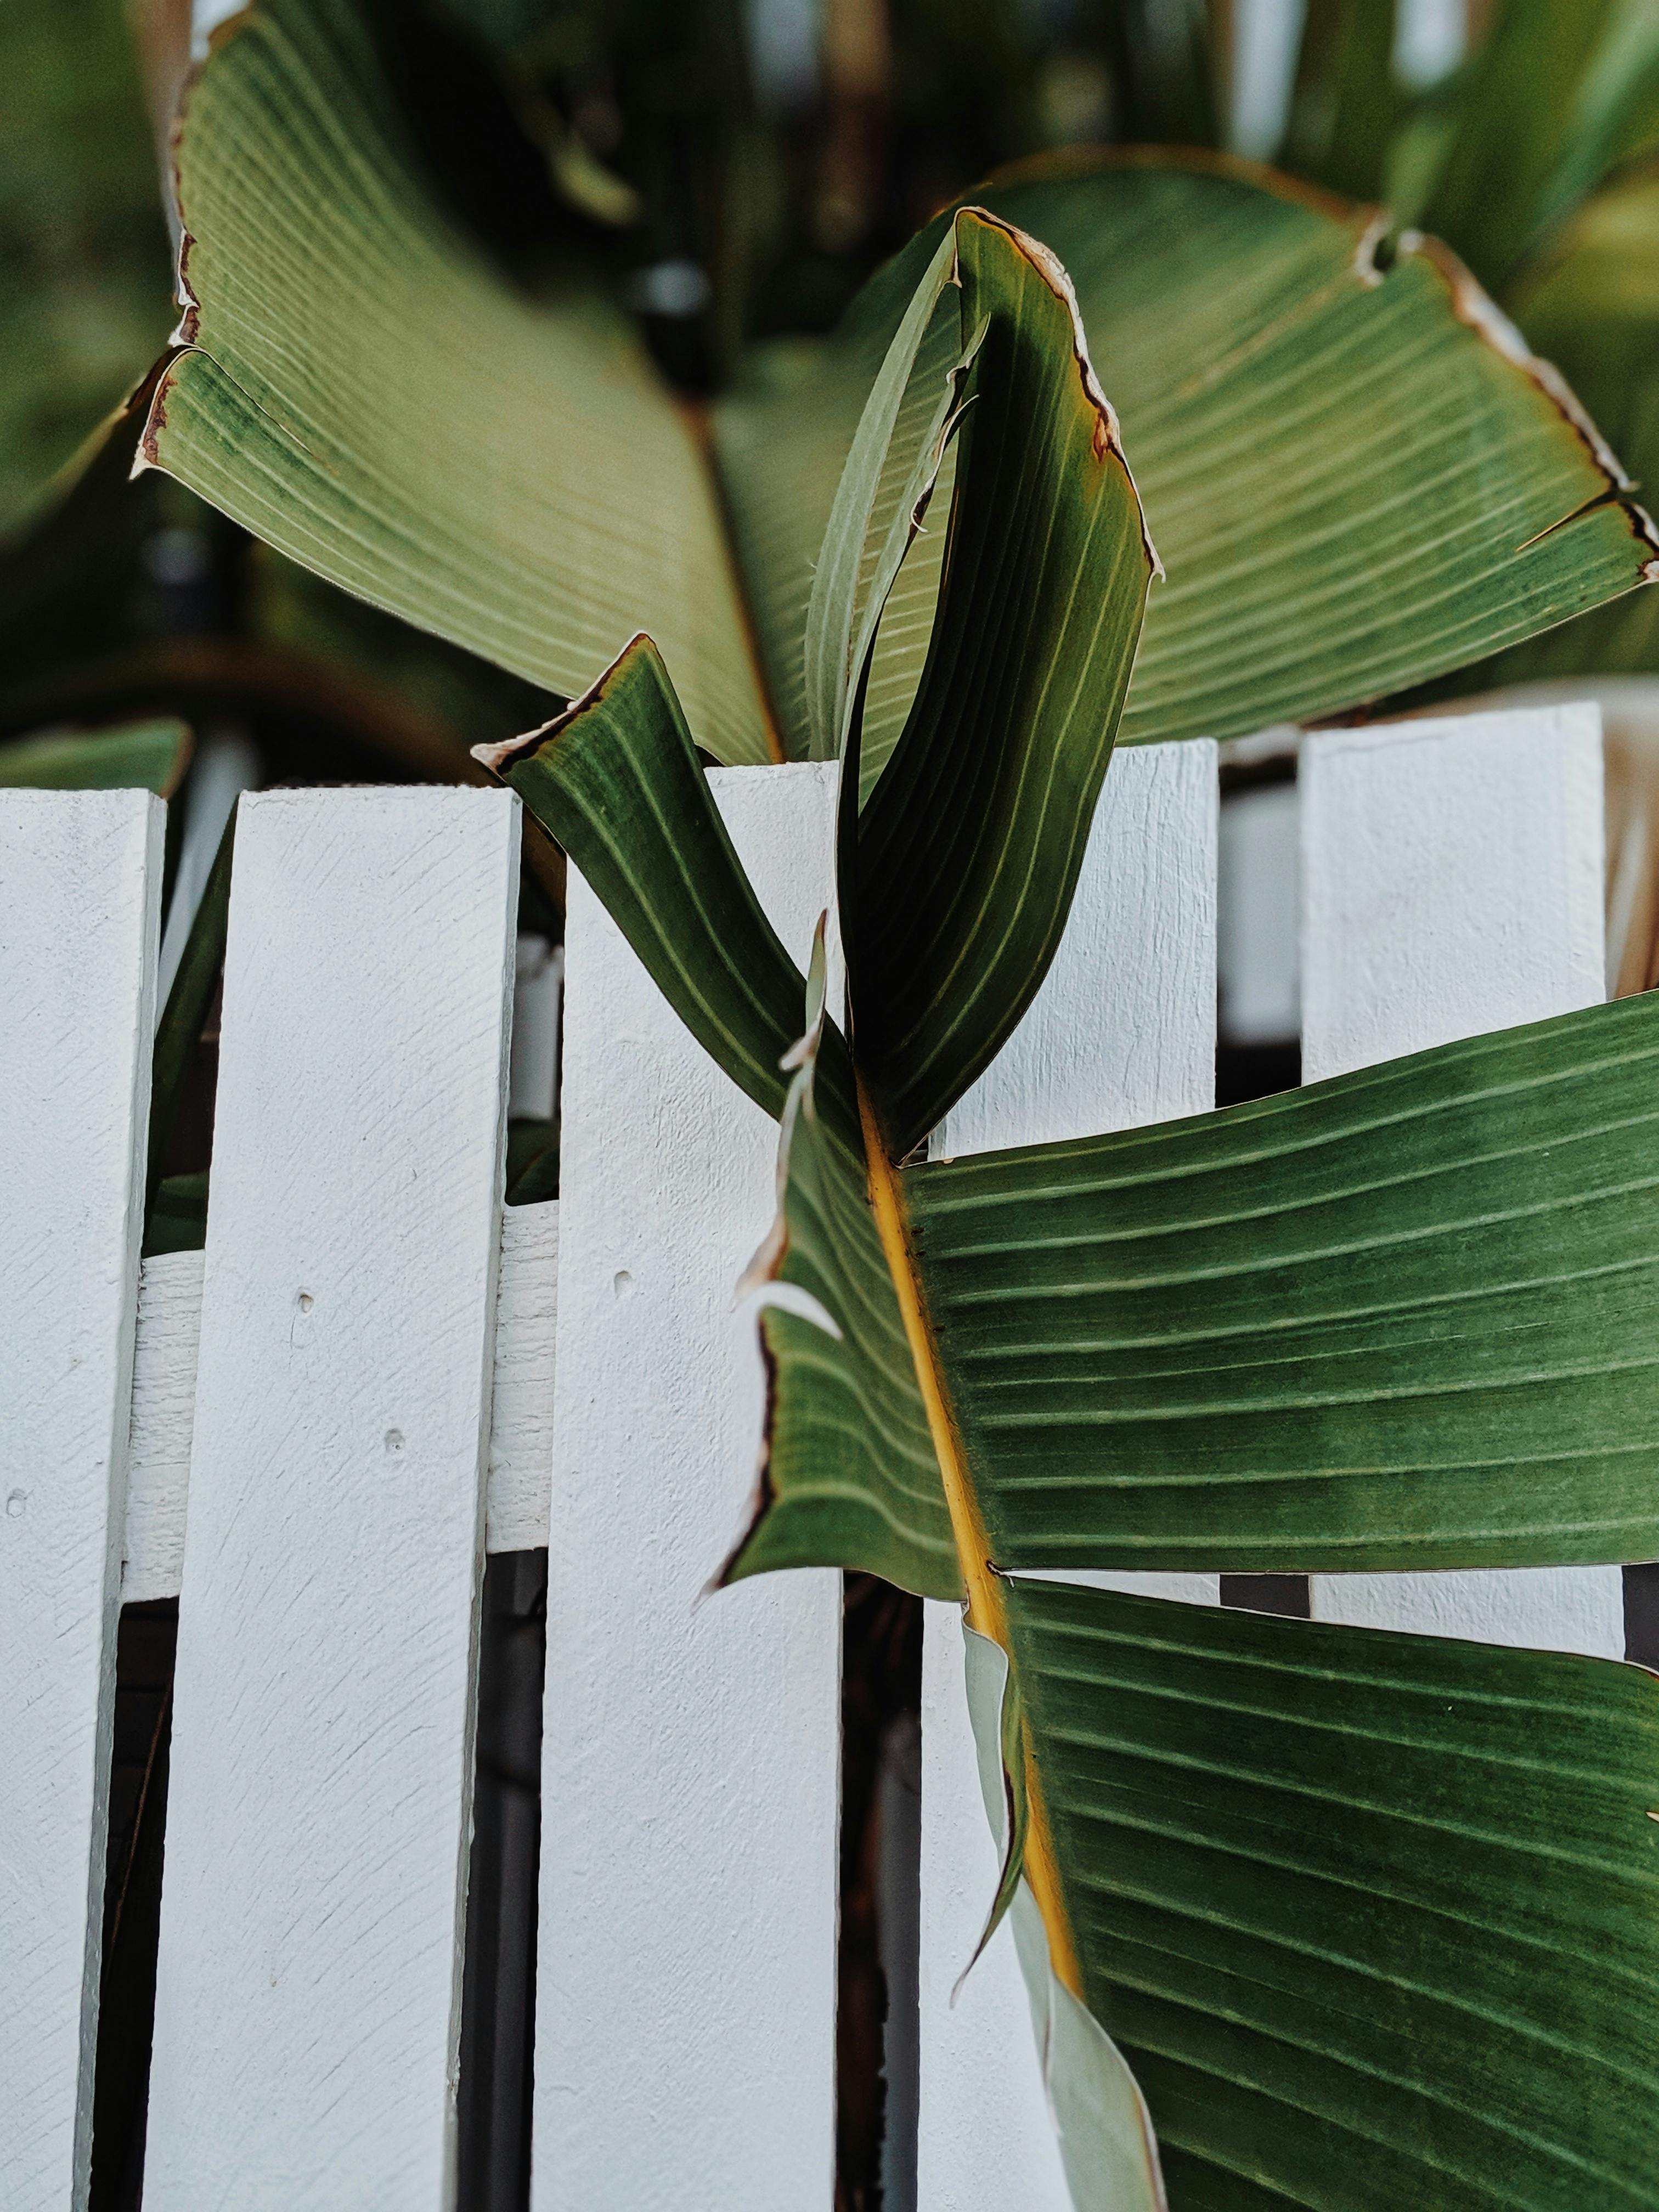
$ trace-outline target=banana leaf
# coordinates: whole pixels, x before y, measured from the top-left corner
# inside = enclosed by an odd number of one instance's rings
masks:
[[[426,172],[359,6],[259,0],[226,27],[191,94],[179,131],[183,342],[151,402],[141,460],[169,470],[295,561],[568,698],[583,693],[641,629],[663,652],[697,745],[730,763],[811,753],[805,632],[817,556],[865,401],[951,218],[942,216],[872,282],[834,342],[763,350],[704,428],[667,393],[616,307],[589,283],[532,297],[457,228]],[[1385,256],[1372,215],[1217,156],[1047,156],[975,191],[970,201],[1047,246],[1069,270],[1091,356],[1115,405],[1169,584],[1154,597],[1124,716],[1125,739],[1225,734],[1339,710],[1433,678],[1617,596],[1647,578],[1655,544],[1614,461],[1558,381],[1524,353],[1461,268],[1427,242]],[[955,495],[956,444],[945,447],[927,521],[890,592],[866,686],[866,744],[872,777],[902,729],[925,665]],[[906,443],[932,422],[948,314],[913,362],[893,467],[902,484],[920,458]]]
[[[675,1005],[738,1082],[769,1052],[785,1077],[776,1223],[751,1267],[769,1389],[755,1516],[721,1579],[799,1564],[864,1567],[964,1608],[1007,1668],[999,1711],[978,1716],[1009,1859],[994,1911],[1012,1907],[1077,2203],[1169,2203],[1180,2211],[1654,2205],[1659,2146],[1659,1686],[1622,1666],[1124,1598],[1041,1577],[1086,1566],[1288,1568],[1512,1564],[1649,1556],[1659,1545],[1659,1371],[1648,1319],[1659,1248],[1659,1177],[1646,1168],[1659,1007],[1631,1000],[1190,1121],[949,1163],[904,1157],[1006,1036],[1050,958],[1071,890],[1064,871],[1097,785],[1030,819],[1017,801],[1020,775],[1062,777],[1079,717],[986,708],[973,658],[936,653],[873,793],[860,807],[862,715],[883,550],[907,533],[886,465],[907,349],[950,297],[919,308],[855,442],[823,590],[824,658],[847,707],[837,865],[848,1020],[766,940],[665,682],[606,689],[499,766],[578,861]],[[991,593],[978,611],[984,655],[1076,667],[1109,744],[1139,611],[1113,583],[1146,540],[1127,473],[1070,445],[1064,393],[1091,390],[1056,271],[1003,222],[955,217],[956,390],[927,428],[957,421],[957,534],[971,543],[979,498],[1014,496],[974,441],[1003,418],[1054,422],[1048,452],[1018,471],[1041,544],[1110,483],[1052,630],[1028,645],[1018,592]],[[913,1062],[908,992],[938,942],[955,951],[928,974],[927,1009],[975,1044]],[[890,908],[871,824],[908,844],[905,918],[877,958],[861,947]],[[769,1005],[729,1041],[706,1013],[765,953]],[[653,917],[646,891],[673,863],[686,929]],[[977,866],[969,906],[997,927],[952,936],[954,893]],[[975,771],[942,787],[947,726]],[[783,986],[799,988],[805,1036],[787,1037]]]

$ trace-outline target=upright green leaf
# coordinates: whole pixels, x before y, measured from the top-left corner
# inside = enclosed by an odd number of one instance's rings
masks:
[[[915,703],[842,855],[842,902],[859,1056],[891,1152],[900,1158],[918,1144],[998,1051],[1037,988],[1059,944],[1122,708],[1155,561],[1110,407],[1094,377],[1066,272],[1034,241],[971,209],[954,218],[954,280],[959,290],[963,357],[973,356],[961,423],[950,552],[933,641]]]
[[[143,787],[163,796],[171,795],[181,781],[191,756],[191,735],[185,724],[170,717],[89,732],[46,732],[0,745],[0,787],[70,789]]]
[[[975,189],[971,199],[1051,247],[1071,275],[1096,370],[1115,407],[1168,584],[1154,594],[1123,718],[1123,741],[1244,733],[1280,719],[1316,719],[1425,680],[1559,623],[1646,580],[1655,549],[1648,521],[1626,498],[1621,475],[1554,380],[1528,357],[1465,272],[1431,244],[1408,239],[1392,260],[1379,260],[1372,216],[1243,166],[1179,155],[1073,153],[1042,157]],[[858,410],[943,231],[942,217],[873,280],[815,367],[794,351],[788,379],[744,389],[716,410],[716,434],[745,567],[768,578],[757,622],[787,744],[803,744],[799,641],[816,556]],[[936,586],[945,532],[933,528],[911,550],[902,588],[923,606]],[[914,690],[927,641],[920,621],[892,684]]]
[[[229,26],[191,93],[178,149],[188,341],[155,395],[143,453],[289,555],[349,589],[566,696],[580,691],[647,626],[672,661],[698,742],[721,759],[767,759],[767,728],[716,500],[695,429],[669,397],[618,313],[587,290],[540,305],[515,289],[452,225],[427,184],[355,0],[259,0]]]
[[[960,316],[940,305],[957,283],[957,225],[951,226],[924,270],[870,391],[847,458],[818,553],[805,632],[805,707],[812,757],[835,759],[846,747],[854,702],[865,684],[878,624],[934,490],[948,430],[979,333],[969,331],[965,347]]]
[[[1659,2203],[1659,1691],[1645,1672],[1604,1662],[1302,1622],[1016,1579],[1006,1594],[1012,1638],[1090,2009],[1133,2064],[1150,2105],[1176,2212],[1390,2212],[1432,2205],[1437,2212],[1572,2212]]]

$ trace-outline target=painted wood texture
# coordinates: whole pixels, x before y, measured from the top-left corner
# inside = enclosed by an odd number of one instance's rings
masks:
[[[145,2190],[146,2212],[199,2212],[205,2205],[319,2212],[445,2206],[452,2197],[460,1950],[471,1784],[473,1688],[519,844],[518,802],[506,793],[406,789],[268,793],[244,799],[234,863],[184,1574]]]
[[[0,1393],[0,1676],[6,1685],[0,1813],[0,2100],[5,2118],[0,2201],[21,2212],[76,2212],[85,2201],[89,2149],[114,1647],[157,953],[163,808],[147,793],[0,792],[0,1333],[6,1377]]]
[[[937,1158],[1104,1131],[1205,1110],[1214,1102],[1217,750],[1206,742],[1124,750],[1113,759],[1064,941],[1040,994],[998,1060],[952,1113],[931,1148]],[[998,1856],[982,1807],[965,1696],[961,1625],[954,1606],[927,1606],[923,1665],[920,2124],[917,2203],[930,2212],[1070,2212],[1011,1930],[1000,1929],[951,2007],[951,1990],[975,1948],[996,1884]],[[1218,1601],[1218,1577],[1080,1574],[1066,1577],[1200,1601]]]
[[[1425,720],[1310,736],[1300,756],[1303,817],[1303,1073],[1311,1081],[1450,1041],[1559,1014],[1604,996],[1602,773],[1599,710],[1581,704]],[[1623,1657],[1622,1577],[1618,1566],[1313,1577],[1310,1600],[1316,1618]]]
[[[176,1596],[181,1586],[201,1315],[204,1253],[181,1252],[155,1256],[143,1262],[139,1291],[121,1589],[123,1603]],[[503,1211],[487,1483],[486,1549],[499,1553],[544,1546],[548,1540],[556,1304],[557,1200]]]
[[[830,1572],[769,1576],[701,1597],[745,1518],[761,1419],[762,1381],[752,1316],[733,1310],[733,1288],[771,1216],[777,1131],[693,1042],[573,868],[568,914],[555,1445],[550,1541],[532,2186],[534,2212],[683,2212],[689,2204],[828,2212],[832,2188],[841,1578]],[[716,771],[716,796],[760,897],[787,947],[805,964],[816,915],[830,901],[834,766]]]

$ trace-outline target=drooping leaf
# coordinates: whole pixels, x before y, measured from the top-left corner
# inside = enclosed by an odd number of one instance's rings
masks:
[[[909,1170],[902,1179],[928,1310],[994,1556],[1002,1566],[1345,1571],[1643,1559],[1659,1551],[1659,1349],[1649,1322],[1659,1272],[1659,1178],[1644,1157],[1647,1132],[1659,1127],[1659,1000],[1644,996],[1452,1046],[1188,1121]]]
[[[146,788],[165,797],[173,793],[182,778],[191,756],[191,734],[185,725],[170,717],[90,732],[48,732],[0,745],[0,787],[71,789]]]
[[[1095,379],[1065,271],[1035,241],[970,209],[954,218],[954,269],[969,386],[961,414],[949,560],[925,673],[907,722],[842,848],[841,900],[860,1060],[892,1155],[908,1153],[992,1059],[1030,1002],[1057,949],[1122,708],[1155,561],[1110,407]],[[868,653],[868,626],[852,654],[854,682]],[[917,294],[922,320],[931,307],[931,278]]]
[[[191,93],[178,147],[188,343],[155,392],[143,453],[286,553],[345,587],[566,696],[582,690],[647,625],[671,659],[699,744],[726,761],[767,759],[766,726],[715,497],[698,441],[618,313],[597,295],[573,291],[546,305],[518,293],[450,222],[425,183],[357,6],[313,0],[259,0],[228,27]]]
[[[1464,270],[1432,244],[1410,239],[1385,268],[1370,216],[1243,166],[1181,156],[1075,152],[1043,157],[975,189],[970,199],[1051,247],[1073,278],[1096,372],[1112,400],[1168,584],[1154,594],[1122,721],[1123,742],[1244,733],[1280,719],[1316,719],[1418,683],[1559,623],[1643,581],[1655,550],[1646,520],[1625,499],[1618,470],[1559,385],[1516,341]],[[794,350],[790,374],[739,392],[716,410],[716,436],[745,568],[766,577],[756,620],[787,744],[805,743],[799,640],[819,542],[859,409],[940,236],[942,217],[873,280],[814,367]],[[915,601],[936,590],[945,532],[933,529],[912,549],[902,587]],[[927,644],[927,623],[912,620],[907,665],[890,667],[889,683],[914,690]]]
[[[1419,219],[1477,267],[1487,286],[1501,291],[1551,224],[1562,219],[1619,164],[1659,143],[1659,14],[1644,0],[1505,0],[1491,33],[1464,73],[1453,98],[1449,144]]]
[[[574,861],[691,1032],[738,1085],[771,1115],[781,1115],[789,1085],[781,1063],[799,1036],[805,981],[764,915],[715,806],[672,682],[652,641],[636,637],[590,691],[545,727],[499,746],[476,748],[478,758],[520,793],[528,810]],[[829,1049],[823,1109],[846,1144],[858,1146],[858,1116],[839,1033]]]
[[[1015,1579],[1007,1594],[1012,1644],[1090,2009],[1133,2064],[1149,2101],[1176,2212],[1313,2208],[1319,2212],[1483,2212],[1653,2206],[1659,2166],[1659,1684],[1639,1669],[1595,1660],[1316,1624]]]

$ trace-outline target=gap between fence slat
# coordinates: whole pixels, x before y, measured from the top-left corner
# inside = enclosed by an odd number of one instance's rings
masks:
[[[159,927],[164,810],[148,793],[0,793],[0,1333],[6,1376],[0,1398],[0,1678],[5,1682],[5,1768],[0,1784],[0,2079],[5,2138],[0,2197],[20,2212],[80,2212],[88,2187],[118,1593]]]
[[[1308,1082],[1462,1038],[1555,1016],[1604,997],[1602,772],[1599,710],[1586,704],[1446,718],[1310,736],[1301,752],[1303,884],[1303,1072]],[[1623,1657],[1623,1577],[1616,1566],[1313,1577],[1310,1600],[1314,1618]]]
[[[264,793],[242,800],[231,902],[179,1644],[144,2195],[146,2212],[234,2203],[252,2212],[358,2212],[366,2204],[442,2208],[453,2191],[460,1956],[472,1771],[473,1694],[520,830],[518,802],[506,793],[408,789]]]
[[[950,1115],[931,1150],[943,1158],[1139,1125],[1209,1109],[1215,1091],[1217,749],[1206,741],[1121,750],[1112,763],[1061,948],[1036,999],[998,1060]],[[920,2127],[917,2203],[931,2212],[1070,2212],[1011,1930],[1000,1930],[951,2008],[951,1991],[976,1942],[997,1879],[997,1855],[981,1802],[965,1695],[960,1616],[956,1607],[932,1602],[926,1608],[923,1681]],[[1217,1576],[1071,1572],[1061,1578],[1199,1601],[1218,1601]]]
[[[833,2190],[841,1581],[832,1571],[766,1575],[704,1599],[702,1590],[738,1534],[750,1504],[763,1395],[753,1316],[734,1310],[734,1285],[769,1224],[778,1127],[739,1092],[688,1034],[574,868],[567,920],[559,1237],[559,1320],[549,1582],[532,2192],[535,2212],[683,2212],[689,2205],[829,2212]],[[805,964],[817,915],[830,902],[834,765],[717,770],[714,790],[761,901],[792,955]]]

